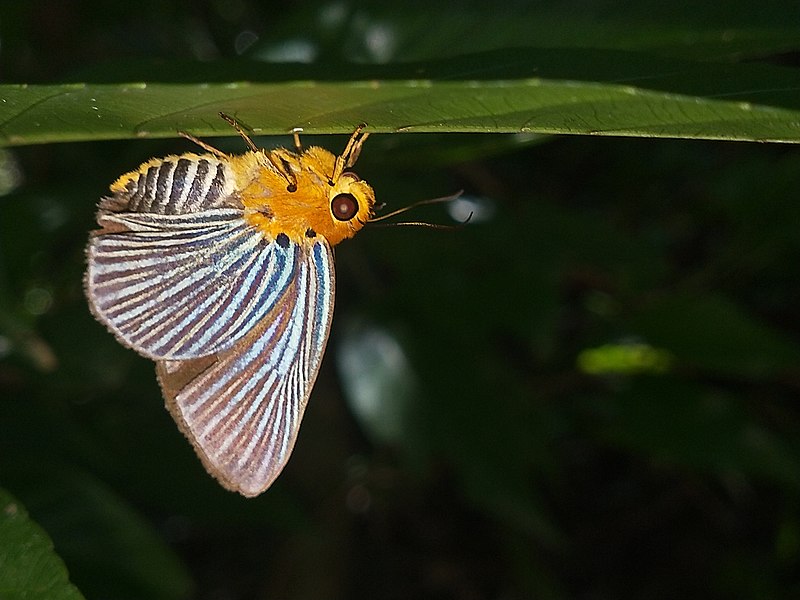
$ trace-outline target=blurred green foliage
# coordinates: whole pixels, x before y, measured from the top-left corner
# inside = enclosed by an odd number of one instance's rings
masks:
[[[225,492],[206,473],[164,409],[151,364],[122,347],[89,314],[82,291],[83,251],[97,201],[114,178],[152,156],[192,149],[183,139],[24,146],[0,154],[0,480],[52,539],[73,583],[88,598],[594,598],[794,598],[800,595],[800,280],[795,273],[800,260],[800,155],[793,146],[640,139],[398,134],[372,137],[357,168],[391,208],[462,189],[484,211],[463,228],[448,232],[409,228],[369,228],[337,249],[337,308],[331,342],[291,462],[272,489],[252,501]],[[767,62],[796,70],[800,22],[795,2],[709,4],[637,2],[460,3],[439,9],[429,3],[142,2],[137,5],[53,0],[4,4],[0,10],[0,71],[4,82],[68,82],[99,63],[116,66],[122,80],[129,61],[250,59],[385,62],[427,60],[519,46],[611,49],[635,52],[644,63],[674,56],[689,61]],[[403,404],[367,415],[341,391],[353,389],[353,370],[336,367],[340,348],[358,348],[363,331],[390,343],[368,363],[389,382],[376,388],[376,402]],[[0,528],[0,547],[13,553],[21,529]],[[412,212],[413,220],[448,221],[441,206]],[[636,347],[666,358],[655,368],[635,357]],[[310,136],[304,141],[341,149],[343,138]],[[597,351],[602,369],[587,369],[579,358]],[[225,150],[244,151],[240,139],[214,141]],[[392,427],[375,423],[373,414],[394,415]],[[0,571],[0,597],[9,589],[8,575]],[[288,139],[262,138],[261,145],[288,144]]]
[[[82,597],[74,586],[70,585],[67,578],[67,573],[62,561],[54,554],[52,544],[45,533],[29,519],[23,507],[4,490],[0,490],[0,539],[3,543],[0,547],[0,567],[3,598],[9,600],[25,599],[46,600],[80,600]]]

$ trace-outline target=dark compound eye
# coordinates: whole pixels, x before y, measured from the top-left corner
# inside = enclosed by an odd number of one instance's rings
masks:
[[[334,197],[331,202],[331,210],[334,217],[340,221],[348,221],[352,219],[357,215],[359,207],[357,201],[353,195],[348,193],[342,193]]]

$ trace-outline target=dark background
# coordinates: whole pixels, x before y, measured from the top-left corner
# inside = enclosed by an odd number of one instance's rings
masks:
[[[800,253],[800,154],[791,146],[638,139],[397,134],[371,137],[356,169],[390,208],[464,189],[478,211],[470,224],[454,231],[371,227],[337,248],[337,309],[328,350],[291,462],[271,490],[250,501],[222,490],[205,472],[163,407],[151,363],[122,348],[89,314],[82,291],[83,251],[96,203],[112,180],[150,157],[194,149],[186,140],[126,141],[22,147],[0,153],[0,484],[17,496],[52,538],[75,583],[88,598],[460,598],[792,598],[800,596],[800,425],[800,283],[796,274]],[[481,12],[523,7],[534,17],[536,5],[461,3],[433,16],[424,2],[388,10],[383,3],[164,2],[115,3],[68,1],[4,3],[0,11],[0,75],[4,82],[58,82],[99,63],[157,59],[270,58],[310,40],[326,61],[425,59],[509,44],[502,30],[482,31]],[[364,22],[395,26],[404,35],[388,55],[369,55]],[[412,220],[452,223],[446,208],[434,207],[410,213]],[[645,16],[611,4],[598,11],[610,18]],[[305,138],[337,151],[344,137]],[[213,140],[224,150],[245,151],[240,139]],[[333,29],[318,25],[330,10],[343,12]],[[743,58],[793,63],[793,56]],[[268,147],[291,139],[257,139]]]

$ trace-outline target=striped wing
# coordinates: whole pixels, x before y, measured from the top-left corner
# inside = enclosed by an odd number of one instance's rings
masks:
[[[103,229],[92,235],[87,251],[86,291],[93,313],[125,344],[148,358],[178,360],[208,356],[230,348],[242,339],[269,314],[289,289],[298,266],[299,247],[294,244],[281,245],[268,239],[243,220],[241,209],[217,208],[189,214],[166,214],[130,212],[101,214],[98,221]]]
[[[332,254],[327,242],[320,240],[301,248],[287,288],[278,301],[250,333],[234,346],[214,356],[185,361],[158,361],[157,366],[158,377],[170,411],[184,433],[192,443],[207,470],[227,488],[247,496],[256,496],[268,488],[284,467],[293,448],[303,413],[320,365],[329,331],[334,299],[334,278]]]

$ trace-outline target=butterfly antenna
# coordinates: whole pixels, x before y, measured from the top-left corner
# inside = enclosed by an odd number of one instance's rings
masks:
[[[378,227],[391,227],[408,226],[423,227],[441,230],[457,230],[462,228],[467,225],[473,216],[473,212],[470,212],[464,221],[458,223],[453,225],[431,223],[425,222],[407,222],[407,221],[392,223],[378,223],[373,225],[371,220],[369,223],[371,226]]]
[[[419,201],[386,214],[369,219],[369,223],[376,223],[409,211],[418,207],[426,205],[447,203],[457,199],[463,194],[463,189],[457,192],[448,196],[447,196]],[[396,223],[396,225],[400,225],[402,223]],[[447,228],[452,226],[443,226]]]
[[[351,136],[344,150],[341,155],[336,157],[333,175],[330,181],[337,181],[342,172],[355,164],[360,154],[363,145],[370,133],[363,131],[367,127],[366,123],[360,123]]]

